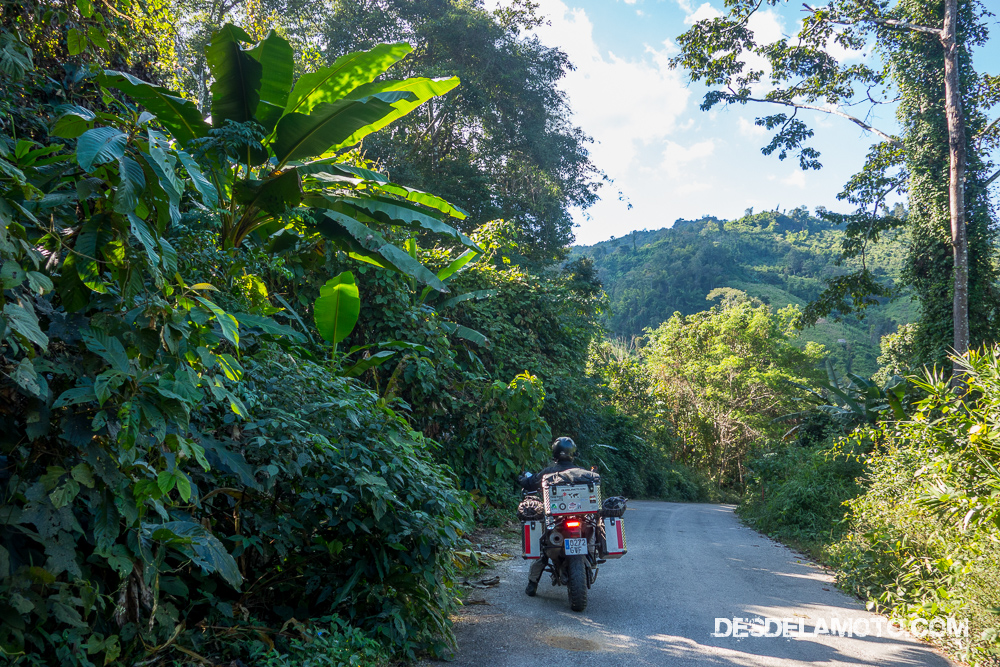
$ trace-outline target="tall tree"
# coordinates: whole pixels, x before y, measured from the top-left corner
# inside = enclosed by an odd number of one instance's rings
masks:
[[[520,232],[519,249],[527,260],[545,263],[562,257],[573,237],[571,209],[594,204],[603,175],[591,162],[587,147],[591,139],[571,123],[568,103],[557,82],[573,67],[564,53],[523,34],[541,21],[531,0],[513,0],[490,12],[481,0],[335,0],[330,3],[305,3],[300,0],[232,0],[207,6],[184,0],[174,0],[187,25],[178,49],[192,80],[187,87],[208,92],[204,79],[205,65],[199,50],[213,27],[229,19],[259,38],[264,28],[274,28],[299,48],[303,62],[329,64],[345,53],[370,48],[378,43],[406,41],[415,48],[407,61],[388,70],[393,78],[458,76],[463,84],[457,90],[364,144],[367,157],[381,161],[394,179],[437,193],[469,211],[466,232],[497,217],[512,220]]]
[[[923,361],[942,361],[949,338],[953,349],[963,355],[972,344],[991,339],[996,306],[991,294],[993,282],[991,224],[986,187],[994,179],[985,176],[989,165],[981,151],[995,135],[996,125],[986,127],[984,113],[991,101],[992,78],[978,76],[972,67],[972,50],[986,41],[985,9],[978,0],[903,0],[893,3],[868,0],[833,0],[823,7],[805,6],[807,13],[794,40],[784,39],[768,44],[757,43],[748,23],[762,2],[727,0],[728,15],[699,22],[680,38],[682,52],[673,62],[688,69],[693,79],[712,86],[702,105],[764,103],[782,106],[790,111],[757,118],[757,124],[776,131],[763,153],[797,154],[803,170],[820,168],[819,152],[807,144],[815,132],[798,116],[806,110],[840,116],[883,140],[870,151],[863,171],[851,179],[839,197],[859,207],[853,215],[829,215],[847,224],[842,256],[863,258],[867,247],[887,230],[908,223],[914,230],[908,276],[923,307],[917,346]],[[889,293],[862,264],[860,272],[831,281],[828,291],[806,312],[809,320],[836,311],[861,310]],[[879,129],[851,108],[863,105],[898,104],[899,136]],[[833,43],[852,51],[869,50],[877,64],[842,62],[830,53]],[[904,220],[890,212],[890,196],[902,193],[910,196],[910,216]],[[747,66],[748,54],[766,60],[767,69]]]

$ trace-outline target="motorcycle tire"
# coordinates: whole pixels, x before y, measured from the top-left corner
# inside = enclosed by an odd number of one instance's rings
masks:
[[[585,610],[587,603],[587,574],[586,569],[585,556],[570,556],[566,564],[568,577],[567,585],[571,609],[576,612],[581,612]]]

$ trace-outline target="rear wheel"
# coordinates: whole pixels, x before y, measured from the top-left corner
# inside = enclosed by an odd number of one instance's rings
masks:
[[[567,585],[570,604],[573,611],[580,612],[585,610],[587,603],[587,574],[586,569],[585,556],[570,556],[566,565],[568,582]]]

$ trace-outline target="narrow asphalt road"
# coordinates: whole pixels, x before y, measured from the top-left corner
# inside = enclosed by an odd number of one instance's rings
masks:
[[[528,566],[519,556],[496,569],[502,581],[498,587],[471,595],[486,603],[466,606],[455,625],[459,650],[450,664],[471,667],[571,666],[598,665],[602,667],[660,665],[763,666],[786,667],[803,665],[900,667],[904,666],[947,667],[952,664],[929,646],[904,633],[890,632],[883,618],[866,612],[862,604],[837,590],[830,576],[784,547],[742,525],[729,506],[632,501],[625,521],[629,552],[624,558],[602,565],[585,613],[570,612],[566,587],[552,587],[546,574],[534,599],[524,595]],[[716,619],[735,618],[758,624],[774,619],[766,628],[768,634],[779,635],[781,619],[789,619],[788,636],[716,636]],[[854,636],[822,633],[833,624],[842,628],[849,622]],[[719,634],[726,634],[727,624],[720,621]]]

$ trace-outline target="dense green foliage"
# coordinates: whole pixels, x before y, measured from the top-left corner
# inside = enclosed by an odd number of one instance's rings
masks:
[[[311,217],[296,210],[295,182],[282,202],[260,205],[260,194],[282,178],[274,172],[249,179],[254,143],[229,153],[231,135],[212,134],[195,109],[176,95],[124,75],[104,72],[96,84],[134,91],[163,118],[117,102],[90,79],[45,138],[0,139],[0,271],[2,275],[2,528],[0,574],[3,653],[28,664],[130,663],[152,653],[244,657],[257,640],[272,643],[287,620],[341,616],[399,655],[438,649],[447,643],[451,556],[470,520],[469,504],[450,471],[432,462],[430,444],[379,396],[316,361],[326,356],[301,317],[277,295],[282,291],[310,305],[336,257],[352,255],[445,286],[405,252],[383,241],[375,248],[334,233],[346,254],[310,228]],[[362,186],[366,192],[350,201],[384,210],[394,202],[437,231],[449,231],[434,211],[449,210],[443,201],[389,184],[383,177],[328,159],[321,168],[349,170],[327,195]],[[239,114],[255,108],[248,100],[269,78],[267,66],[254,81],[224,75],[231,62],[253,58],[232,39],[222,32],[217,78],[213,103],[220,126],[226,104]],[[390,102],[344,123],[324,117],[326,142],[397,112]],[[287,216],[278,229],[297,238],[282,251],[255,232],[279,213]],[[36,113],[54,111],[42,105],[15,108],[13,134],[29,137]],[[296,152],[282,150],[282,120],[276,120],[275,165],[287,164]],[[272,294],[299,331],[276,322]],[[360,224],[358,208],[341,212],[340,223]],[[392,235],[392,216],[368,222]],[[79,105],[97,97],[109,106],[95,111]],[[192,145],[205,171],[181,146]],[[248,200],[238,193],[257,188]]]
[[[588,262],[555,267],[509,259],[558,257],[567,230],[563,194],[533,213],[479,226],[446,200],[393,182],[351,148],[362,138],[457,85],[455,78],[394,80],[379,76],[412,49],[406,44],[386,44],[361,53],[331,55],[331,67],[316,69],[312,52],[296,54],[278,34],[226,25],[208,37],[204,65],[212,75],[201,96],[212,123],[182,94],[162,86],[162,52],[136,50],[137,63],[104,58],[103,37],[112,53],[129,53],[129,31],[88,32],[88,44],[71,42],[93,8],[84,4],[40,45],[70,42],[80,75],[57,96],[46,72],[68,54],[58,45],[33,72],[32,53],[9,31],[31,15],[5,15],[3,38],[22,58],[3,70],[4,83],[20,78],[20,96],[3,96],[7,134],[0,138],[1,415],[0,440],[0,649],[16,663],[73,665],[224,661],[238,658],[262,664],[354,664],[358,654],[373,663],[440,651],[449,643],[455,558],[476,507],[510,506],[517,472],[543,464],[554,429],[578,438],[587,460],[608,474],[609,487],[631,495],[698,497],[700,490],[644,432],[640,418],[606,403],[608,374],[587,364],[604,298]],[[530,49],[517,56],[553,70],[537,91],[553,114],[566,112],[552,86],[565,63],[557,53]],[[504,18],[474,10],[488,28]],[[121,15],[134,27],[156,17]],[[479,219],[497,211],[479,206]]]
[[[603,176],[591,162],[586,149],[590,139],[571,123],[568,103],[556,84],[571,67],[564,53],[521,35],[519,29],[540,23],[531,2],[512,2],[490,12],[480,0],[337,0],[327,3],[264,0],[211,5],[178,0],[172,4],[183,25],[177,41],[184,85],[207,102],[209,85],[204,50],[213,31],[228,21],[240,24],[258,40],[271,28],[288,38],[302,52],[298,68],[331,64],[345,53],[368,49],[382,42],[406,42],[413,46],[412,56],[394,66],[389,74],[397,78],[458,76],[463,84],[452,95],[428,105],[365,142],[366,157],[379,161],[399,181],[437,193],[470,212],[466,233],[491,220],[503,218],[516,224],[522,235],[513,254],[545,264],[563,253],[573,234],[569,207],[592,205]]]
[[[669,409],[669,418],[682,445],[674,454],[675,460],[710,474],[716,486],[740,493],[746,484],[745,462],[758,444],[778,435],[774,420],[793,406],[792,400],[798,392],[796,385],[813,377],[823,348],[810,342],[803,351],[792,344],[791,326],[798,313],[792,305],[775,314],[768,306],[750,299],[740,292],[730,291],[723,295],[723,304],[708,311],[685,317],[676,315],[648,334],[649,340],[644,352],[656,383],[657,395]]]
[[[811,145],[815,132],[808,120],[818,112],[838,116],[877,136],[880,142],[869,149],[863,169],[849,180],[838,197],[855,207],[853,213],[824,216],[845,225],[840,258],[856,260],[852,271],[827,282],[822,295],[805,311],[809,322],[834,312],[856,312],[880,303],[893,287],[876,275],[867,261],[869,251],[883,236],[901,228],[909,231],[906,270],[899,277],[921,306],[914,347],[922,363],[944,363],[949,345],[963,353],[969,346],[996,339],[996,312],[993,214],[989,206],[990,152],[1000,136],[997,124],[987,122],[987,112],[998,103],[998,78],[975,71],[972,56],[988,42],[990,12],[980,0],[907,0],[878,4],[844,0],[831,0],[819,6],[806,5],[794,39],[783,37],[769,44],[759,40],[750,27],[751,18],[778,0],[755,3],[727,0],[725,14],[700,20],[678,38],[680,53],[671,62],[708,87],[701,108],[706,111],[725,105],[761,105],[769,114],[754,121],[774,134],[762,153],[797,157],[802,170],[822,168],[820,152]],[[900,130],[888,132],[871,125],[872,111],[886,104],[895,105]],[[867,49],[871,57],[859,63],[828,48],[832,41],[846,53]],[[900,216],[891,203],[896,196],[907,196],[909,216]],[[956,73],[952,98],[945,80],[949,53]],[[955,321],[967,324],[965,336],[955,325]]]
[[[853,266],[853,260],[837,264],[843,232],[836,224],[811,216],[803,207],[785,213],[761,212],[730,221],[707,218],[696,221],[678,221],[670,228],[650,232],[634,231],[627,236],[586,247],[574,247],[574,254],[593,258],[597,272],[609,296],[609,327],[618,335],[628,337],[638,335],[647,327],[656,327],[677,312],[687,316],[707,309],[706,297],[713,289],[727,287],[738,289],[778,309],[791,304],[804,308],[824,291],[825,282],[847,273]],[[869,310],[864,320],[851,313],[825,319],[803,330],[801,340],[822,343],[840,370],[868,375],[876,371],[880,337],[911,321],[910,300],[904,295],[893,301],[882,299],[882,304]],[[905,244],[891,236],[868,251],[867,266],[883,282],[894,285],[902,272],[905,256]]]

